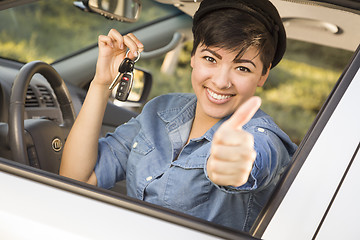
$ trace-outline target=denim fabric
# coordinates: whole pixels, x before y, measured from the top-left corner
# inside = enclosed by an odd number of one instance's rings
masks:
[[[118,181],[126,179],[127,183],[127,191],[129,196],[195,216],[213,222],[240,230],[248,231],[271,193],[279,177],[289,162],[296,148],[286,134],[277,127],[270,117],[260,110],[254,116],[243,128],[254,135],[257,157],[247,183],[240,187],[218,186],[210,181],[206,173],[206,163],[209,156],[211,143],[214,133],[226,118],[218,122],[201,137],[197,139],[193,139],[186,145],[196,108],[196,96],[192,94],[167,94],[154,99],[147,104],[139,116],[120,126],[114,132],[99,140],[99,153],[95,171],[98,181],[98,187],[110,188]]]

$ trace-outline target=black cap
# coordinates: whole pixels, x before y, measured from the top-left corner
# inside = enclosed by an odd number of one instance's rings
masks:
[[[228,8],[237,9],[246,13],[252,16],[261,22],[267,29],[273,37],[276,45],[275,54],[272,64],[271,69],[278,64],[282,58],[285,52],[286,48],[286,33],[280,16],[276,8],[270,1],[266,0],[203,0],[200,5],[199,8],[194,15],[193,21],[193,25],[196,25],[199,20],[206,14],[217,10],[224,9]]]

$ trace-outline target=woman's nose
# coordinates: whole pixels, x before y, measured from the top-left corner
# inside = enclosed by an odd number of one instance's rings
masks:
[[[222,68],[217,69],[217,70],[213,75],[212,80],[213,84],[219,89],[228,89],[231,85],[230,70],[224,67]]]

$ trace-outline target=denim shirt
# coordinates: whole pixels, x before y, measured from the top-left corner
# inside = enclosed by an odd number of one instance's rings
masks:
[[[227,118],[220,120],[200,138],[193,139],[186,145],[196,108],[196,96],[192,94],[169,94],[155,98],[145,105],[142,113],[125,124],[118,127],[114,132],[99,140],[98,160],[95,169],[99,187],[110,188],[118,181],[126,179],[127,191],[129,196],[172,209],[219,224],[248,232],[271,193],[280,175],[284,170],[296,149],[296,145],[292,143],[288,136],[281,130],[277,126],[270,117],[259,109],[255,116],[242,128],[254,135],[254,145],[257,155],[254,165],[247,183],[239,187],[219,186],[211,182],[206,173],[206,163],[210,153],[211,141],[216,130]]]

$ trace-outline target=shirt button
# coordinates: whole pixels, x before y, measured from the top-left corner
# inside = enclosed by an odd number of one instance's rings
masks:
[[[265,133],[265,129],[261,128],[258,128],[258,131],[263,133],[264,131]]]
[[[152,180],[152,176],[150,176],[146,178],[146,181],[151,181]]]
[[[138,144],[136,141],[133,145],[133,148],[136,148]]]

